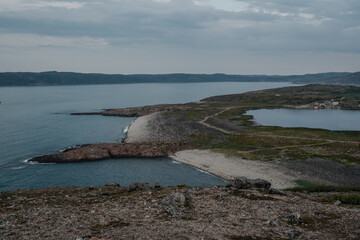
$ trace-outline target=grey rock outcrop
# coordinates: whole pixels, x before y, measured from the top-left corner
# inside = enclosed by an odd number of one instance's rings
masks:
[[[164,206],[165,210],[165,214],[170,217],[185,217],[188,215],[187,214],[183,209],[185,205],[187,202],[187,200],[184,194],[178,192],[176,193],[169,195],[160,201],[160,205]]]
[[[268,181],[261,179],[250,179],[243,177],[237,177],[239,178],[234,178],[234,179],[230,181],[230,186],[239,189],[251,189],[255,188],[267,190],[271,187],[271,183]]]
[[[159,189],[160,187],[159,183],[140,182],[134,182],[136,183],[131,183],[128,188],[129,193],[130,192],[135,191],[148,190]]]
[[[272,188],[269,189],[269,194],[271,194],[284,196],[288,195],[283,191],[278,189]]]
[[[47,163],[63,163],[76,162],[93,161],[105,159],[116,158],[126,158],[131,157],[140,158],[167,157],[175,152],[187,147],[186,145],[177,144],[157,143],[102,143],[98,144],[91,144],[83,145],[79,147],[69,149],[61,153],[46,155],[38,157],[33,158],[29,160],[30,162]]]
[[[297,224],[301,223],[302,219],[301,221],[301,217],[300,213],[296,212],[292,213],[290,213],[285,215],[284,218],[287,221],[293,224]]]

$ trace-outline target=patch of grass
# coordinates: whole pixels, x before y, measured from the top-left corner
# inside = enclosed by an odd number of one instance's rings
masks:
[[[246,113],[246,110],[238,108],[236,109],[229,110],[223,113],[216,116],[217,118],[222,119],[226,119],[233,122],[237,122],[241,124],[243,126],[251,126],[255,123],[253,121],[254,117],[251,115],[244,114]]]
[[[165,215],[160,215],[162,216],[158,216],[157,219],[161,221],[170,221],[169,217]]]
[[[301,216],[301,217],[297,223],[286,221],[289,225],[299,226],[300,227],[311,230],[327,229],[332,220],[334,220],[340,218],[340,216],[336,214],[326,213],[320,213],[313,216]]]
[[[209,148],[214,149],[235,149],[239,151],[249,151],[258,149],[258,147],[254,146],[247,145],[243,145],[238,143],[228,142],[222,142],[220,143],[215,143],[210,145]]]
[[[323,185],[312,182],[311,182],[304,180],[296,180],[295,182],[300,186],[285,189],[286,191],[299,192],[307,191],[308,192],[360,192],[360,186],[347,186],[335,185],[337,186],[331,185]]]
[[[311,188],[316,186],[320,186],[319,185],[313,182],[307,181],[308,180],[297,179],[299,180],[295,180],[295,183],[300,187],[307,188]]]
[[[285,157],[290,160],[306,160],[310,158],[311,156],[311,154],[305,151],[302,151],[298,149],[292,148],[294,149],[287,149],[282,151],[282,155]]]
[[[292,138],[280,137],[275,135],[269,134],[252,134],[246,131],[242,131],[237,135],[233,135],[228,138],[230,142],[239,144],[244,145],[260,146],[266,148],[283,147],[308,145],[309,144],[316,144],[320,142],[319,140],[307,139],[296,138]]]
[[[194,108],[192,111],[174,111],[164,112],[164,114],[169,115],[177,115],[181,116],[181,115],[185,116],[188,120],[201,120],[204,116],[203,112],[199,111]]]
[[[332,196],[328,199],[328,201],[333,202],[338,200],[339,201],[343,204],[356,205],[360,205],[360,193],[358,194],[340,194]]]
[[[279,158],[280,150],[275,149],[263,148],[265,149],[260,149],[256,151],[248,152],[239,152],[239,155],[246,159],[256,160],[261,161],[270,161],[275,160]]]
[[[359,140],[360,143],[360,131],[334,131],[322,129],[303,128],[299,127],[295,128],[291,128],[275,126],[260,126],[256,128],[253,128],[252,132],[262,134],[271,134],[281,136],[287,136],[302,137],[315,138],[343,140]]]
[[[186,112],[181,112],[190,120],[199,120],[203,117],[201,113],[193,111],[184,111]]]
[[[191,134],[190,136],[197,144],[206,145],[210,145],[212,141],[214,138],[215,137],[209,134]]]

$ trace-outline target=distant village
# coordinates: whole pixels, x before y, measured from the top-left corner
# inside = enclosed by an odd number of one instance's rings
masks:
[[[331,100],[327,101],[322,101],[313,103],[312,106],[313,109],[340,109],[340,101],[338,100]]]
[[[286,106],[288,107],[298,109],[312,109],[316,110],[321,109],[341,109],[356,110],[360,110],[360,102],[356,101],[346,101],[345,98],[341,98],[336,100],[334,99],[322,101],[317,101],[309,104],[296,106]]]

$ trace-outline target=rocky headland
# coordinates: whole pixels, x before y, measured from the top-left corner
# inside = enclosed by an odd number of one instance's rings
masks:
[[[91,144],[83,145],[79,147],[65,150],[65,151],[60,153],[41,156],[30,159],[29,161],[33,162],[44,163],[66,163],[75,162],[94,161],[113,158],[143,158],[166,157],[180,150],[188,148],[189,146],[182,144],[156,143],[150,143],[146,142],[144,143],[111,143]]]

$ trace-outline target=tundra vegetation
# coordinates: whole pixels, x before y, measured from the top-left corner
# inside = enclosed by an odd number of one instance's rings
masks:
[[[322,158],[342,163],[348,166],[360,164],[360,131],[335,131],[320,129],[279,127],[258,125],[253,120],[253,116],[245,114],[247,111],[257,109],[286,108],[294,108],[305,105],[311,108],[315,102],[337,100],[341,109],[360,110],[360,88],[353,86],[319,85],[308,85],[298,87],[289,87],[222,96],[217,96],[204,99],[199,103],[188,104],[186,111],[175,111],[166,114],[175,114],[185,116],[188,122],[196,121],[216,131],[210,131],[190,135],[193,143],[199,148],[207,149],[252,160],[268,161],[277,160],[303,160],[311,158]]]

